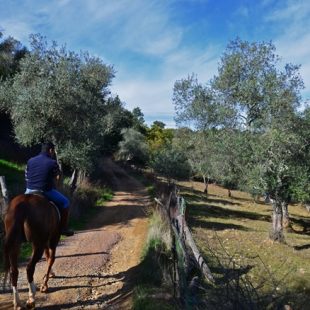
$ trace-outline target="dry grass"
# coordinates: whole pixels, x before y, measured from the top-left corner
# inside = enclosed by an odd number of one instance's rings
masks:
[[[291,229],[285,232],[286,244],[273,243],[268,239],[269,231],[271,227],[271,215],[272,209],[270,205],[266,205],[262,200],[255,203],[249,194],[238,191],[232,191],[232,198],[228,197],[227,190],[215,185],[210,185],[208,198],[203,194],[204,184],[197,182],[180,182],[182,193],[188,204],[187,218],[197,243],[218,279],[223,279],[223,274],[230,268],[239,269],[242,274],[253,286],[261,299],[261,304],[272,309],[287,304],[292,305],[294,309],[305,309],[304,306],[310,303],[310,235],[307,229],[310,225],[309,214],[306,209],[299,205],[289,206],[289,210],[292,222]]]

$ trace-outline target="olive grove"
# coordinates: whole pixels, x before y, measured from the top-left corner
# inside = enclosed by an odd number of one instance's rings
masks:
[[[212,171],[212,177],[228,187],[235,187],[245,189],[252,193],[261,194],[267,193],[273,198],[273,224],[270,236],[273,240],[284,241],[283,224],[287,222],[288,218],[287,206],[293,197],[300,200],[302,195],[307,196],[305,187],[310,176],[302,173],[309,162],[309,126],[306,115],[300,112],[301,102],[300,92],[303,87],[303,82],[299,73],[299,67],[288,63],[280,70],[280,59],[275,53],[275,46],[271,43],[252,43],[238,39],[229,43],[221,59],[217,73],[214,78],[204,85],[198,82],[197,78],[193,75],[175,82],[173,96],[173,100],[177,114],[176,119],[179,126],[189,124],[199,132],[204,133],[209,150],[217,145],[215,154],[205,153]],[[207,138],[213,130],[217,135],[217,140]]]

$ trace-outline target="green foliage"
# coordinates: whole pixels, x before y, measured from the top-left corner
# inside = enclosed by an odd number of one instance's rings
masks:
[[[140,285],[135,288],[134,293],[133,309],[136,310],[171,310],[176,309],[176,307],[164,300],[161,300],[154,298],[149,297],[159,292],[156,292],[158,291],[151,288]]]
[[[148,145],[146,144],[145,137],[139,132],[132,128],[122,130],[123,140],[119,144],[118,157],[123,160],[129,160],[135,163],[143,164],[147,162],[148,156]]]
[[[151,152],[155,152],[168,145],[171,144],[173,137],[173,130],[171,129],[165,129],[165,124],[162,122],[158,121],[154,121],[150,128],[148,129],[147,134],[147,141]]]
[[[87,53],[78,54],[66,50],[64,46],[59,48],[54,41],[50,48],[41,35],[34,35],[31,39],[31,52],[22,59],[20,71],[11,79],[6,82],[2,91],[6,91],[7,98],[6,107],[10,114],[14,125],[14,129],[18,142],[25,146],[30,146],[45,140],[52,140],[57,146],[59,158],[72,167],[90,171],[92,161],[102,141],[101,120],[105,113],[104,106],[105,98],[108,93],[108,87],[114,75],[113,68],[102,63],[99,58],[92,57]]]
[[[141,268],[139,276],[139,283],[146,285],[158,286],[162,285],[165,280],[164,275],[167,271],[166,269],[169,258],[171,255],[171,239],[169,227],[169,223],[165,219],[160,213],[161,212],[155,210],[150,218],[149,228],[147,240],[146,244],[143,251],[142,257]]]
[[[154,185],[150,185],[146,187],[148,194],[151,198],[155,198],[156,196],[156,190]]]
[[[166,294],[170,297],[167,293],[172,291],[171,282],[169,272],[171,263],[170,259],[171,255],[171,242],[172,242],[170,233],[169,224],[159,210],[154,210],[150,218],[147,242],[144,249],[141,264],[140,262],[138,273],[139,284],[134,291],[134,304],[133,309],[173,309],[170,303],[160,298],[153,296]]]
[[[233,114],[233,110],[226,105],[221,104],[215,97],[215,94],[210,85],[203,86],[198,81],[195,75],[191,75],[184,79],[175,82],[173,90],[173,101],[176,112],[176,123],[181,126],[185,126],[194,127],[198,129],[204,129],[213,128],[229,124],[229,120]]]
[[[133,124],[133,126],[132,127],[143,134],[144,135],[146,135],[147,129],[147,127],[145,123],[144,116],[144,115],[139,107],[137,107],[132,110]]]
[[[177,114],[176,121],[181,125],[185,122],[190,122],[202,131],[217,130],[220,135],[218,141],[210,141],[218,151],[214,153],[215,157],[211,160],[215,179],[229,188],[236,187],[246,189],[254,194],[268,192],[274,199],[273,230],[280,230],[272,235],[281,235],[282,225],[281,211],[277,207],[284,202],[288,203],[292,198],[304,200],[309,196],[307,184],[308,178],[304,175],[300,177],[300,172],[304,170],[309,176],[309,149],[308,145],[310,124],[307,120],[307,113],[301,116],[298,110],[301,102],[300,92],[303,87],[303,82],[299,73],[299,66],[288,64],[280,71],[279,58],[275,53],[275,46],[271,43],[252,43],[236,39],[228,44],[219,64],[218,73],[206,86],[201,85],[193,75],[175,83],[173,98]]]
[[[103,187],[99,187],[92,184],[86,184],[81,185],[74,193],[71,199],[71,208],[70,225],[75,229],[83,230],[91,218],[95,216],[98,212],[100,207],[104,206],[105,203],[113,198],[113,192],[109,188]]]
[[[294,127],[295,136],[293,138],[296,140],[295,145],[298,152],[295,156],[297,157],[292,162],[296,164],[291,168],[291,180],[289,190],[290,188],[291,196],[293,201],[308,202],[310,201],[310,186],[309,188],[310,180],[310,146],[309,142],[310,130],[310,110],[308,106],[299,118],[297,123]]]
[[[98,199],[97,200],[96,204],[97,206],[101,206],[106,202],[112,200],[114,194],[113,193],[111,189],[107,188],[104,188],[100,190],[100,195]]]
[[[21,165],[1,159],[0,160],[0,175],[5,177],[10,196],[14,196],[19,193],[20,193],[25,189],[24,178],[24,174],[25,166]]]
[[[279,70],[279,58],[275,53],[275,46],[271,43],[251,43],[237,39],[228,44],[220,63],[217,75],[211,80],[207,86],[202,86],[193,75],[175,83],[174,92],[174,102],[177,114],[177,122],[192,121],[201,130],[216,129],[220,135],[218,141],[209,141],[211,145],[217,145],[217,151],[213,155],[214,159],[211,160],[216,179],[229,186],[234,184],[244,188],[257,188],[261,192],[266,191],[274,193],[279,199],[286,200],[289,195],[286,191],[294,181],[294,175],[302,163],[300,159],[304,150],[305,132],[298,129],[301,123],[297,110],[300,104],[300,94],[303,84],[298,71],[299,67],[290,64],[286,65],[282,71]]]
[[[1,171],[5,170],[3,169],[12,170],[10,171],[14,170],[18,172],[24,172],[25,168],[25,167],[26,166],[22,165],[16,163],[10,162],[6,160],[0,159]]]
[[[154,171],[166,177],[169,181],[173,178],[177,179],[181,179],[188,178],[190,173],[190,166],[187,159],[185,155],[182,151],[177,149],[172,146],[167,146],[161,149],[154,153],[150,162],[150,166],[154,169]]]
[[[117,151],[119,142],[122,140],[122,129],[134,127],[134,121],[132,113],[125,109],[122,102],[118,96],[114,97],[110,97],[105,104],[105,114],[101,121],[101,125],[103,138],[103,142],[100,150],[104,153],[113,153]]]
[[[24,57],[27,52],[27,48],[23,47],[21,43],[12,37],[8,37],[3,39],[2,40],[3,35],[0,31],[0,40],[1,38],[0,45],[0,80],[4,80],[9,77],[13,75],[18,71],[19,67],[19,61]]]

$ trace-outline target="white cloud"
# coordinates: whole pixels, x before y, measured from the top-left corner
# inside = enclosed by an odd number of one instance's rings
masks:
[[[235,13],[235,15],[246,18],[249,17],[249,10],[248,8],[244,6],[240,6]]]
[[[55,40],[60,44],[67,43],[68,48],[76,50],[86,50],[103,58],[105,62],[114,64],[117,71],[112,88],[112,92],[119,94],[120,98],[127,103],[128,110],[139,106],[149,119],[165,119],[166,123],[170,122],[168,116],[172,121],[174,114],[174,108],[172,104],[172,95],[174,82],[179,79],[186,78],[188,74],[196,73],[201,83],[208,82],[216,72],[219,58],[224,50],[226,42],[216,45],[209,44],[204,46],[202,42],[213,41],[212,35],[208,34],[200,41],[199,48],[195,48],[195,42],[191,45],[182,45],[182,41],[190,26],[201,26],[198,21],[192,25],[178,23],[174,18],[176,13],[172,9],[176,7],[177,0],[160,1],[156,0],[119,0],[115,1],[89,0],[57,0],[43,1],[29,0],[20,2],[0,0],[0,27],[5,29],[4,36],[11,35],[26,44],[30,33],[40,32],[50,40]],[[274,40],[279,55],[283,57],[284,62],[302,64],[301,73],[307,87],[306,94],[310,89],[310,38],[309,30],[310,26],[310,2],[299,0],[290,0],[278,2],[274,0],[262,0],[261,4],[265,11],[264,27],[271,25],[277,29],[279,34]],[[236,14],[245,17],[251,17],[252,7],[241,6],[231,13],[236,18]],[[212,4],[211,0],[187,0],[193,2]],[[135,64],[128,64],[126,58],[127,54],[134,58]],[[240,25],[236,22],[232,30],[240,34]],[[146,71],[151,72],[152,61],[157,64],[152,75]],[[143,56],[143,60],[139,60],[139,56]],[[217,42],[222,40],[218,37]]]
[[[267,16],[267,20],[275,21],[290,20],[288,21],[300,20],[304,18],[308,19],[310,11],[310,4],[308,1],[300,0],[290,0],[286,1],[281,1],[281,7],[280,7]]]
[[[9,36],[9,35],[22,42],[25,44],[28,42],[28,37],[30,33],[34,32],[33,30],[27,21],[18,21],[11,19],[2,19],[0,22],[0,28],[4,33],[5,36]]]
[[[115,89],[115,92],[120,95],[121,100],[125,102],[128,109],[131,110],[138,105],[142,109],[143,113],[151,115],[173,115],[173,107],[170,99],[172,92],[172,87],[171,83],[164,79],[154,81],[142,79],[126,79],[122,81],[118,81],[117,77],[112,88],[112,93]]]
[[[309,17],[310,13],[310,2],[306,1],[293,1],[289,0],[281,3],[282,6],[273,12],[266,16],[267,21],[277,22],[277,26],[283,29],[282,33],[274,40],[277,49],[277,53],[281,56],[283,63],[301,64],[300,72],[305,84],[305,90],[303,91],[303,95],[308,98],[310,93],[310,62],[309,58],[310,52],[310,36],[309,32],[310,26],[310,21]]]
[[[91,0],[85,1],[81,0],[69,1],[69,0],[41,2],[31,0],[26,2],[21,6],[16,5],[12,2],[7,4],[15,16],[8,19],[1,15],[0,26],[4,27],[5,23],[9,24],[8,33],[13,34],[18,33],[19,37],[23,39],[29,35],[29,32],[39,32],[41,27],[45,27],[48,35],[52,34],[58,37],[49,39],[68,39],[72,41],[80,40],[81,37],[89,37],[86,39],[102,44],[103,41],[109,44],[114,44],[120,48],[124,48],[141,53],[156,55],[162,55],[177,47],[182,37],[182,32],[180,28],[172,23],[170,16],[170,1],[159,1],[127,0],[109,1]],[[25,24],[23,37],[21,27],[18,32],[13,28],[14,21],[21,25]],[[0,2],[0,11],[2,6]]]
[[[126,103],[126,107],[130,110],[137,106],[141,108],[143,113],[147,116],[146,118],[154,120],[162,120],[166,123],[168,127],[175,127],[173,119],[175,114],[174,107],[172,102],[173,88],[175,81],[186,77],[192,73],[197,74],[198,79],[201,83],[205,83],[209,81],[217,71],[218,55],[220,46],[210,46],[202,51],[188,48],[183,48],[182,50],[171,53],[166,57],[162,65],[162,69],[160,74],[154,78],[150,76],[141,76],[137,78],[133,78],[127,70],[120,71],[113,82],[112,92],[119,94],[121,100]]]

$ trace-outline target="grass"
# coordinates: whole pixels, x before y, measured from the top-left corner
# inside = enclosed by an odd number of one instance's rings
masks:
[[[149,220],[149,228],[147,240],[143,252],[141,262],[139,266],[137,279],[139,284],[135,287],[133,301],[133,309],[136,310],[157,310],[165,310],[176,309],[173,303],[173,297],[170,295],[173,290],[169,270],[171,263],[171,238],[168,224],[158,210],[154,210]]]
[[[24,175],[25,165],[16,164],[0,158],[0,176],[5,176],[6,184],[9,192],[9,196],[12,197],[24,191],[25,187],[24,182]],[[0,227],[0,268],[2,268],[2,240],[3,236],[2,235],[2,231],[3,227]],[[21,250],[22,255],[27,256],[29,253],[29,246],[25,245]],[[3,226],[2,220],[0,220],[0,226]],[[0,203],[0,210],[2,214],[1,202]]]
[[[137,180],[144,185],[148,193],[148,194],[151,198],[155,198],[156,196],[156,190],[153,180],[149,179],[146,171],[142,170],[135,170],[131,168],[127,167],[125,168],[128,174],[133,177]]]
[[[165,293],[163,290],[160,294],[157,288],[148,287],[144,285],[140,285],[135,288],[133,303],[134,303],[133,308],[135,310],[171,310],[178,309],[171,303],[167,302],[164,298]],[[162,299],[158,298],[161,297]]]
[[[19,193],[23,191],[25,187],[24,179],[24,175],[25,165],[22,165],[11,162],[1,159],[0,160],[0,175],[5,177],[10,196],[14,196],[18,193]]]
[[[83,230],[87,225],[90,220],[98,214],[100,207],[104,206],[105,202],[112,200],[113,196],[113,192],[108,188],[93,187],[91,188],[84,188],[78,189],[79,203],[83,203],[87,204],[87,208],[83,208],[83,214],[77,218],[70,218],[69,224],[72,229],[77,230]]]
[[[286,244],[271,242],[268,237],[271,226],[271,218],[272,208],[261,201],[256,204],[247,193],[232,191],[233,198],[228,198],[226,189],[213,185],[209,186],[209,194],[207,198],[203,193],[203,184],[196,182],[188,183],[182,182],[182,193],[188,204],[187,219],[196,241],[217,280],[218,285],[222,285],[233,272],[237,272],[243,282],[253,286],[253,293],[257,293],[260,297],[256,300],[257,309],[263,308],[272,309],[280,305],[291,305],[293,309],[303,309],[310,301],[310,234],[305,232],[306,225],[310,225],[309,214],[304,207],[297,205],[289,207],[292,229],[285,232]],[[212,297],[210,291],[208,297],[211,303]]]

